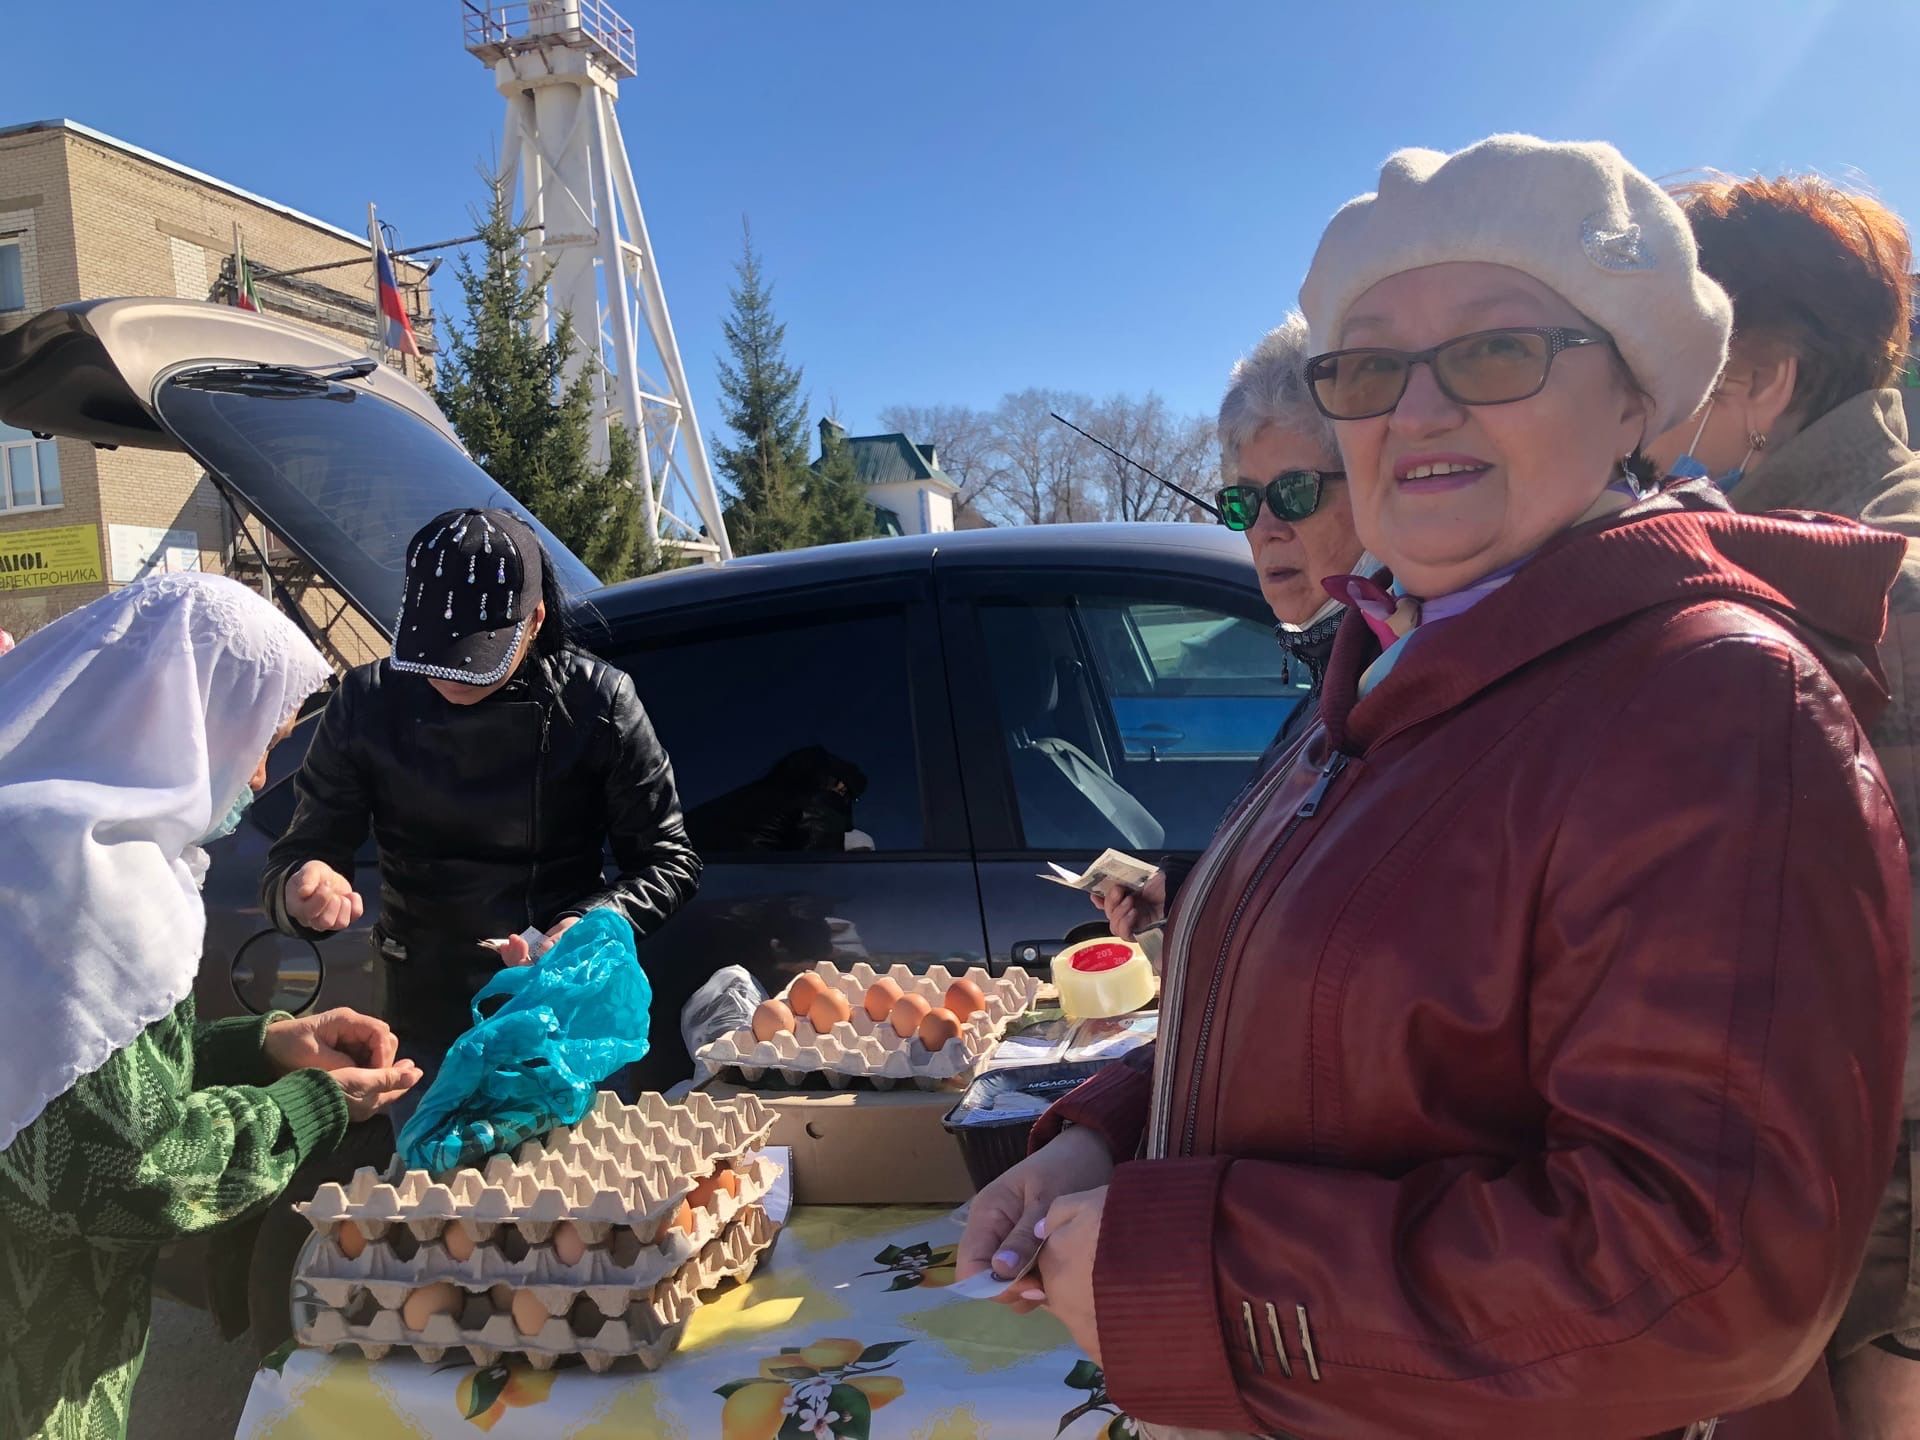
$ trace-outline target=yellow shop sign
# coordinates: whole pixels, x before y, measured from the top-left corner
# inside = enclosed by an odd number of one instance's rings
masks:
[[[103,581],[102,558],[98,526],[92,524],[47,529],[0,532],[0,592],[29,590]]]

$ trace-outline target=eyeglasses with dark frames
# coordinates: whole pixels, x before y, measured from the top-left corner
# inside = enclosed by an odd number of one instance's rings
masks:
[[[1305,371],[1316,406],[1331,420],[1361,420],[1391,413],[1404,396],[1414,366],[1427,363],[1441,392],[1457,404],[1474,406],[1504,404],[1529,398],[1544,389],[1555,357],[1567,350],[1612,343],[1605,338],[1567,327],[1509,327],[1468,333],[1419,352],[1375,347],[1338,350],[1309,358]]]

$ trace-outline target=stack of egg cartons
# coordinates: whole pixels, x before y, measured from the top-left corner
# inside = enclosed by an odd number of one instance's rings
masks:
[[[300,1342],[320,1349],[355,1347],[372,1359],[404,1346],[431,1363],[453,1348],[465,1348],[478,1366],[517,1353],[542,1370],[575,1353],[597,1372],[628,1356],[653,1369],[674,1348],[703,1291],[751,1273],[779,1229],[762,1204],[780,1176],[779,1165],[760,1152],[773,1118],[754,1096],[720,1100],[696,1092],[679,1104],[650,1093],[631,1106],[604,1091],[583,1121],[524,1143],[515,1154],[440,1176],[400,1168],[359,1171],[348,1185],[326,1184],[299,1210],[314,1228],[294,1270],[294,1322]]]
[[[1038,978],[1015,966],[996,977],[978,966],[958,973],[938,964],[921,973],[897,964],[883,974],[862,961],[845,970],[823,961],[796,979],[786,995],[791,1002],[804,986],[809,1000],[786,1006],[792,1027],[763,1036],[750,1027],[731,1032],[700,1048],[696,1058],[712,1073],[753,1087],[774,1073],[781,1084],[797,1087],[822,1080],[833,1090],[857,1085],[883,1090],[910,1085],[926,1091],[959,1087],[976,1074],[1012,1023],[1033,1005],[1041,985]],[[917,997],[924,1002],[913,1017],[915,1025],[935,1007],[945,1006],[957,983],[971,985],[978,1005],[933,1049],[923,1034],[889,1021],[877,1002]],[[812,1007],[812,998],[823,992],[840,1000],[828,1013]]]

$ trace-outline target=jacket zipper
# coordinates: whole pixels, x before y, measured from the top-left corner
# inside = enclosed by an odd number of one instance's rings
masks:
[[[531,790],[531,821],[529,837],[530,852],[525,906],[527,915],[526,928],[532,928],[536,923],[533,906],[537,880],[539,845],[540,790],[545,761],[550,748],[550,710],[543,704],[540,709],[540,739],[539,756],[534,767]]]
[[[1220,945],[1202,1014],[1189,1079],[1190,1101],[1179,1153],[1191,1154],[1196,1132],[1201,1093],[1200,1081],[1210,1040],[1210,1033],[1224,979],[1226,959],[1251,896],[1300,827],[1317,815],[1328,791],[1348,762],[1348,756],[1335,749],[1320,768],[1318,778],[1272,845],[1265,859],[1238,902]]]
[[[1166,938],[1159,1031],[1162,1044],[1157,1047],[1147,1158],[1165,1158],[1170,1130],[1174,1055],[1183,1005],[1185,959],[1199,910],[1224,864],[1269,799],[1289,775],[1292,763],[1318,729],[1311,726],[1250,790],[1251,796],[1216,843],[1210,846],[1186,884],[1187,902],[1181,906],[1179,916]]]

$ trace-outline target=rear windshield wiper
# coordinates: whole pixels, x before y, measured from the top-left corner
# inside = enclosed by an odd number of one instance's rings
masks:
[[[352,393],[341,387],[341,382],[364,378],[379,368],[379,361],[370,356],[309,367],[272,364],[214,365],[177,375],[170,383],[189,389],[260,395],[324,395],[334,398],[350,398]]]

